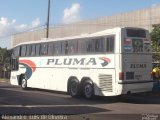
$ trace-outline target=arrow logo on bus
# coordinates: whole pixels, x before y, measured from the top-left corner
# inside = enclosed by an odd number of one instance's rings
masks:
[[[33,72],[35,72],[36,68],[36,64],[33,62],[29,60],[21,60],[20,59],[19,64],[24,66],[26,69],[25,75],[27,80],[31,77]]]
[[[104,67],[108,65],[111,61],[109,58],[105,57],[101,57],[100,60],[103,60],[103,63],[101,63],[102,67]]]

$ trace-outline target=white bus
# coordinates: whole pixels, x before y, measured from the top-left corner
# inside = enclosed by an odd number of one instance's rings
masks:
[[[59,91],[68,92],[72,97],[76,97],[82,95],[86,98],[91,98],[96,95],[97,96],[115,96],[123,94],[132,93],[151,91],[153,86],[153,81],[151,76],[152,64],[151,44],[149,32],[147,30],[140,28],[126,27],[121,28],[115,28],[94,33],[90,34],[85,34],[78,36],[37,41],[21,43],[13,48],[12,57],[12,69],[11,76],[10,80],[12,85],[20,85],[24,90],[28,87]]]

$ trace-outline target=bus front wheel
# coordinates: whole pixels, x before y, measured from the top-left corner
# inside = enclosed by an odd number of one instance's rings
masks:
[[[21,84],[22,89],[27,89],[27,81],[24,77],[23,79],[22,77]]]

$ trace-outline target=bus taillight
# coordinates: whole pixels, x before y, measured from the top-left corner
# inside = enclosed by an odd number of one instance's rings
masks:
[[[124,72],[119,72],[119,80],[124,80]]]

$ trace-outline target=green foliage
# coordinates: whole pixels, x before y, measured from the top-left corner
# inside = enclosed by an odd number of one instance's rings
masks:
[[[9,64],[10,62],[11,57],[10,52],[5,48],[1,48],[0,46],[0,70],[4,70],[5,69],[4,66],[5,64]]]
[[[153,56],[153,62],[157,62],[160,63],[160,27],[158,24],[156,27],[155,25],[151,33],[152,46]]]
[[[155,25],[151,33],[151,37],[153,42],[157,42],[158,43],[160,39],[160,26],[158,24],[156,27]]]

